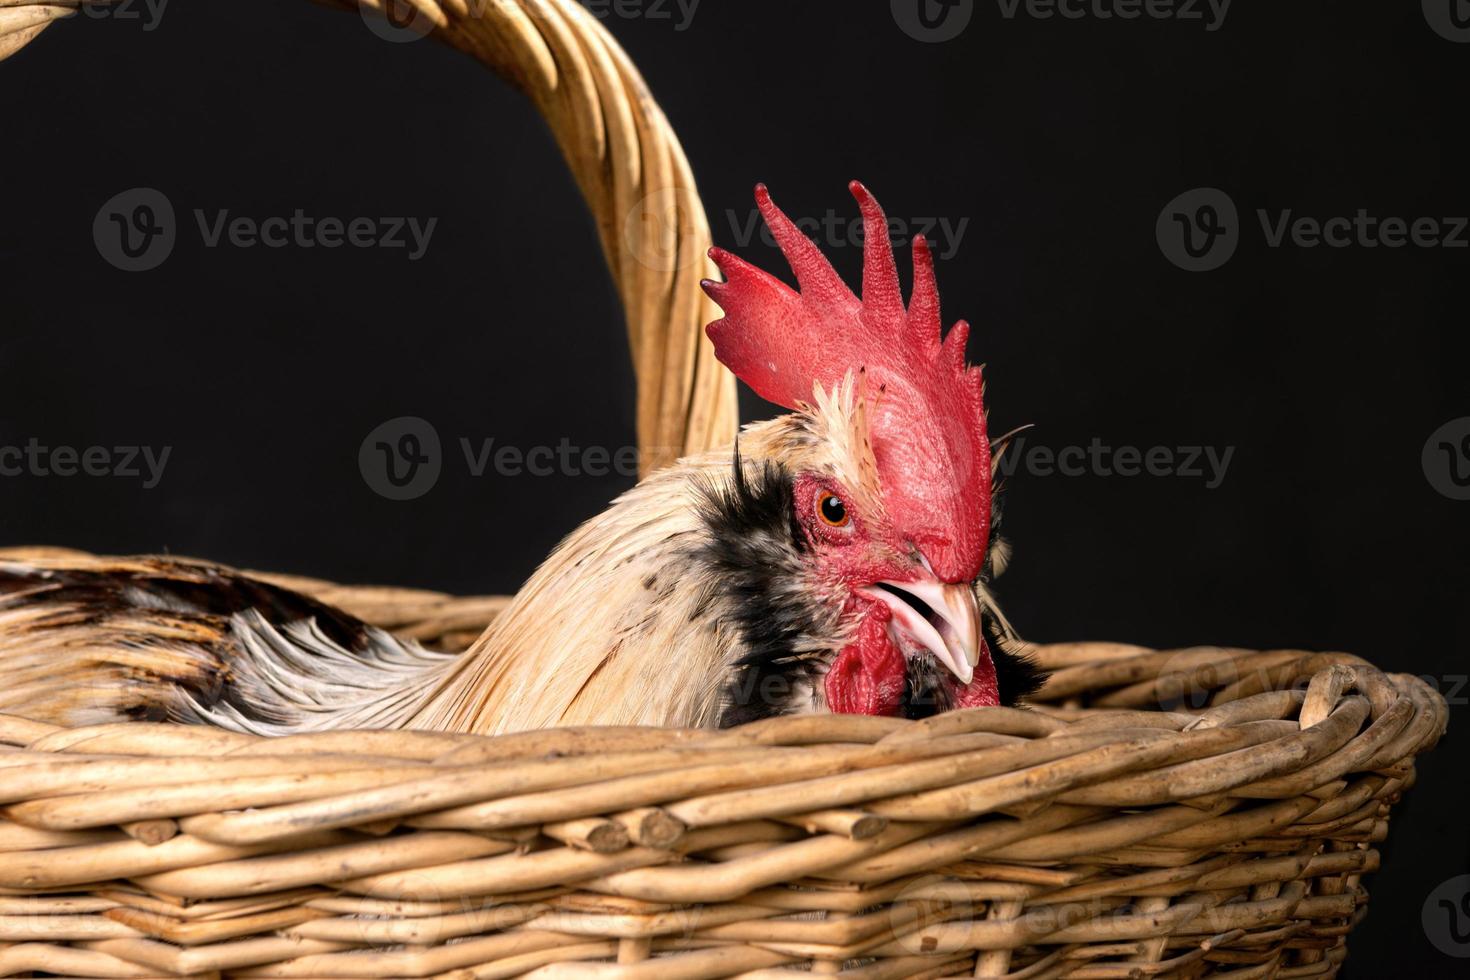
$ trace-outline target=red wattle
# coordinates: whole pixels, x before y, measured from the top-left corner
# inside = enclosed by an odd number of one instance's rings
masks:
[[[1000,705],[998,682],[993,660],[987,644],[981,642],[979,662],[975,666],[972,681],[967,685],[962,686],[956,685],[954,689],[956,709]]]
[[[891,614],[885,605],[878,604],[863,616],[852,642],[841,650],[826,675],[825,688],[830,712],[891,716],[898,714],[905,685],[906,663],[903,654],[892,642],[887,629]]]

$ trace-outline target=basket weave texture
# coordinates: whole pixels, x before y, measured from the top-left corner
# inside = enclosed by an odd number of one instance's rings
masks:
[[[0,973],[103,977],[807,977],[1318,977],[1337,973],[1351,926],[1366,912],[1362,876],[1377,869],[1390,807],[1414,780],[1413,760],[1445,731],[1445,701],[1416,677],[1384,674],[1351,655],[1205,648],[1159,651],[1114,644],[1063,644],[1028,649],[1053,675],[1030,708],[960,711],[920,722],[853,716],[790,717],[722,732],[655,729],[554,730],[493,738],[408,732],[343,732],[270,739],[147,723],[70,729],[0,715]],[[385,0],[525,90],[546,119],[592,211],[623,303],[638,384],[638,433],[645,470],[675,456],[728,443],[736,421],[733,380],[717,366],[700,327],[716,314],[697,288],[710,235],[682,149],[626,55],[586,10],[569,0]],[[463,649],[505,602],[256,573],[433,647]],[[0,0],[0,59],[15,53],[54,20],[77,12],[78,0]]]
[[[1390,807],[1413,781],[1413,759],[1445,730],[1445,702],[1416,677],[1384,674],[1350,656],[1205,648],[1158,652],[1105,643],[1034,647],[1054,676],[1031,709],[974,709],[921,721],[833,715],[784,718],[731,730],[566,729],[493,738],[409,732],[342,732],[269,739],[178,726],[130,724],[71,730],[0,716],[0,943],[0,977],[35,971],[82,976],[456,977],[777,977],[839,972],[844,977],[1331,977],[1367,900],[1361,876],[1377,869]]]

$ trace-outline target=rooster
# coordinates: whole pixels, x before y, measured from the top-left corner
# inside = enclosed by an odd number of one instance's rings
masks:
[[[920,717],[953,708],[1014,703],[1040,684],[991,595],[990,582],[1004,564],[979,368],[966,366],[964,320],[943,336],[931,254],[922,236],[913,240],[913,295],[905,308],[883,211],[861,183],[852,183],[866,233],[861,300],[853,295],[818,249],[758,186],[756,204],[795,274],[799,292],[718,247],[709,253],[725,279],[702,284],[726,315],[706,327],[719,359],[756,392],[791,413],[744,427],[732,450],[691,456],[654,473],[567,537],[467,652],[456,654],[425,649],[288,589],[216,565],[170,558],[109,559],[58,557],[0,561],[0,711],[71,725],[131,719],[173,720],[259,734],[283,734],[334,728],[401,728],[490,734],[572,724],[729,726],[775,715],[822,711]]]

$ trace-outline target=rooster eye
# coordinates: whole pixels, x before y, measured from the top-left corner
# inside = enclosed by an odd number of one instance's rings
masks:
[[[818,505],[818,512],[824,523],[834,527],[843,527],[849,523],[850,517],[842,500],[834,494],[825,491],[819,496]]]

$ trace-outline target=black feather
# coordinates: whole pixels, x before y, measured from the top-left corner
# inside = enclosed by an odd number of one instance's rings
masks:
[[[708,534],[693,556],[709,567],[716,592],[707,602],[718,601],[741,640],[741,650],[726,681],[719,725],[726,727],[793,712],[802,706],[798,701],[821,682],[833,651],[824,656],[798,651],[798,640],[820,634],[821,613],[803,594],[799,578],[808,543],[796,519],[792,474],[775,462],[746,465],[736,446],[731,481],[706,487],[701,513]],[[1003,704],[1011,707],[1040,688],[1046,677],[1027,656],[1008,651],[1015,646],[992,616],[981,614]],[[901,703],[905,717],[925,718],[954,708],[950,674],[929,657],[918,657],[910,662]],[[997,493],[993,503],[990,546],[994,548],[1001,515]],[[989,561],[981,580],[990,580]]]
[[[813,635],[818,628],[818,611],[798,598],[797,582],[808,546],[795,514],[792,477],[785,468],[769,460],[747,467],[736,447],[730,483],[707,487],[700,513],[708,534],[693,556],[710,568],[723,610],[740,638],[740,652],[726,681],[719,725],[723,728],[790,712],[797,707],[796,700],[818,680],[824,665],[797,651],[798,640]]]
[[[987,636],[987,643],[996,672],[998,690],[1002,705],[1013,707],[1040,689],[1049,675],[1038,666],[1033,659],[1021,653],[1009,651],[1019,642],[1008,637],[996,622],[989,616],[982,616],[982,625]]]
[[[1048,676],[1031,658],[1019,653],[1007,652],[1019,642],[1007,635],[995,618],[982,612],[982,628],[986,636],[997,676],[997,685],[1002,705],[1012,706],[1039,690]],[[988,585],[995,578],[994,563],[998,549],[1004,545],[1000,535],[1003,513],[1004,482],[996,484],[992,489],[990,529],[985,561],[980,580]]]

